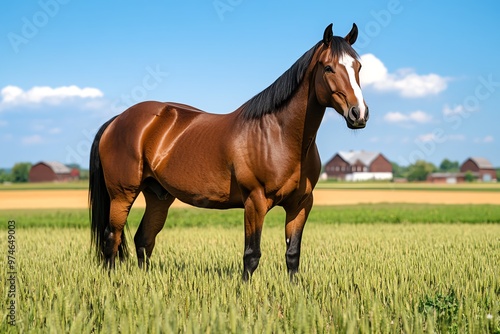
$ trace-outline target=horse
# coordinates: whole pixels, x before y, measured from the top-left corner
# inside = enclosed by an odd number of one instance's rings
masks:
[[[290,280],[298,272],[303,230],[313,203],[313,190],[319,178],[321,163],[316,143],[316,136],[326,108],[334,108],[345,120],[349,129],[365,128],[370,113],[360,89],[359,76],[361,66],[358,55],[352,46],[357,39],[358,31],[356,23],[345,37],[334,36],[331,23],[325,30],[322,39],[306,52],[286,71],[268,87],[233,112],[226,114],[212,114],[181,103],[149,101],[138,103],[103,124],[98,131],[92,144],[90,155],[89,205],[92,243],[98,258],[109,269],[115,268],[115,258],[123,259],[129,254],[124,229],[130,209],[138,195],[142,192],[146,202],[145,211],[134,238],[139,267],[147,269],[157,235],[164,226],[170,206],[176,199],[196,207],[219,209],[244,208],[244,225],[243,280],[247,282],[258,266],[261,255],[260,240],[265,215],[273,207],[282,206],[286,213],[285,227],[286,263]]]

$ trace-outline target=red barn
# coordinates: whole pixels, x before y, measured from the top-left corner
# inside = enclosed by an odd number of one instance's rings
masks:
[[[29,182],[61,182],[74,181],[79,179],[79,171],[76,169],[72,170],[63,164],[59,162],[50,162],[42,161],[32,166],[29,175]]]
[[[468,159],[462,164],[460,168],[460,172],[456,173],[452,172],[444,173],[432,173],[427,177],[427,181],[433,183],[461,183],[466,181],[466,175],[468,172],[471,173],[474,178],[480,181],[487,182],[496,181],[496,170],[488,160],[484,158],[473,157]]]
[[[464,162],[461,166],[460,170],[462,173],[471,172],[476,176],[478,180],[487,182],[496,181],[496,170],[488,160],[484,158],[478,157],[471,157]]]

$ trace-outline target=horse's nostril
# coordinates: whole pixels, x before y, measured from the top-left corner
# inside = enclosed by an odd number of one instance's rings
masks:
[[[357,107],[352,107],[349,111],[349,115],[352,121],[356,121],[359,120],[360,114],[359,108]]]
[[[365,121],[368,121],[369,117],[369,109],[370,108],[366,107],[365,116]]]

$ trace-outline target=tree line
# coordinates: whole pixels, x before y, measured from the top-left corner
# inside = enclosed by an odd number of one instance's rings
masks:
[[[0,169],[0,183],[11,182],[15,183],[19,183],[28,182],[29,178],[29,173],[32,166],[31,162],[20,162],[15,164],[10,170],[6,169]],[[80,180],[88,179],[88,170],[83,169],[77,164],[66,165],[71,169],[75,168],[80,171]]]
[[[460,165],[458,161],[452,161],[448,159],[445,159],[437,166],[430,162],[423,160],[419,160],[412,164],[408,166],[401,166],[394,162],[391,162],[393,169],[393,174],[394,178],[404,178],[411,182],[412,181],[425,181],[429,174],[437,172],[449,173],[460,172]],[[470,172],[465,172],[465,180],[471,182],[475,180],[475,176]],[[500,168],[496,168],[497,179],[500,180]]]
[[[16,182],[14,183],[27,182],[28,180],[29,172],[31,168],[32,164],[28,162],[21,162],[15,164],[10,170],[0,169],[0,182]]]

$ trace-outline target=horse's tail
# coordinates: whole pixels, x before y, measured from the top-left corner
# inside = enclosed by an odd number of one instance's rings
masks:
[[[104,132],[109,125],[117,116],[111,119],[102,125],[98,131],[92,144],[90,155],[89,178],[89,212],[91,223],[91,241],[92,245],[95,249],[97,256],[100,260],[104,260],[104,250],[106,237],[109,232],[108,227],[109,227],[110,207],[110,198],[107,190],[103,172],[99,150],[99,146],[101,138]],[[128,250],[124,232],[122,233],[121,240],[118,251],[120,258],[125,258],[128,254]]]

